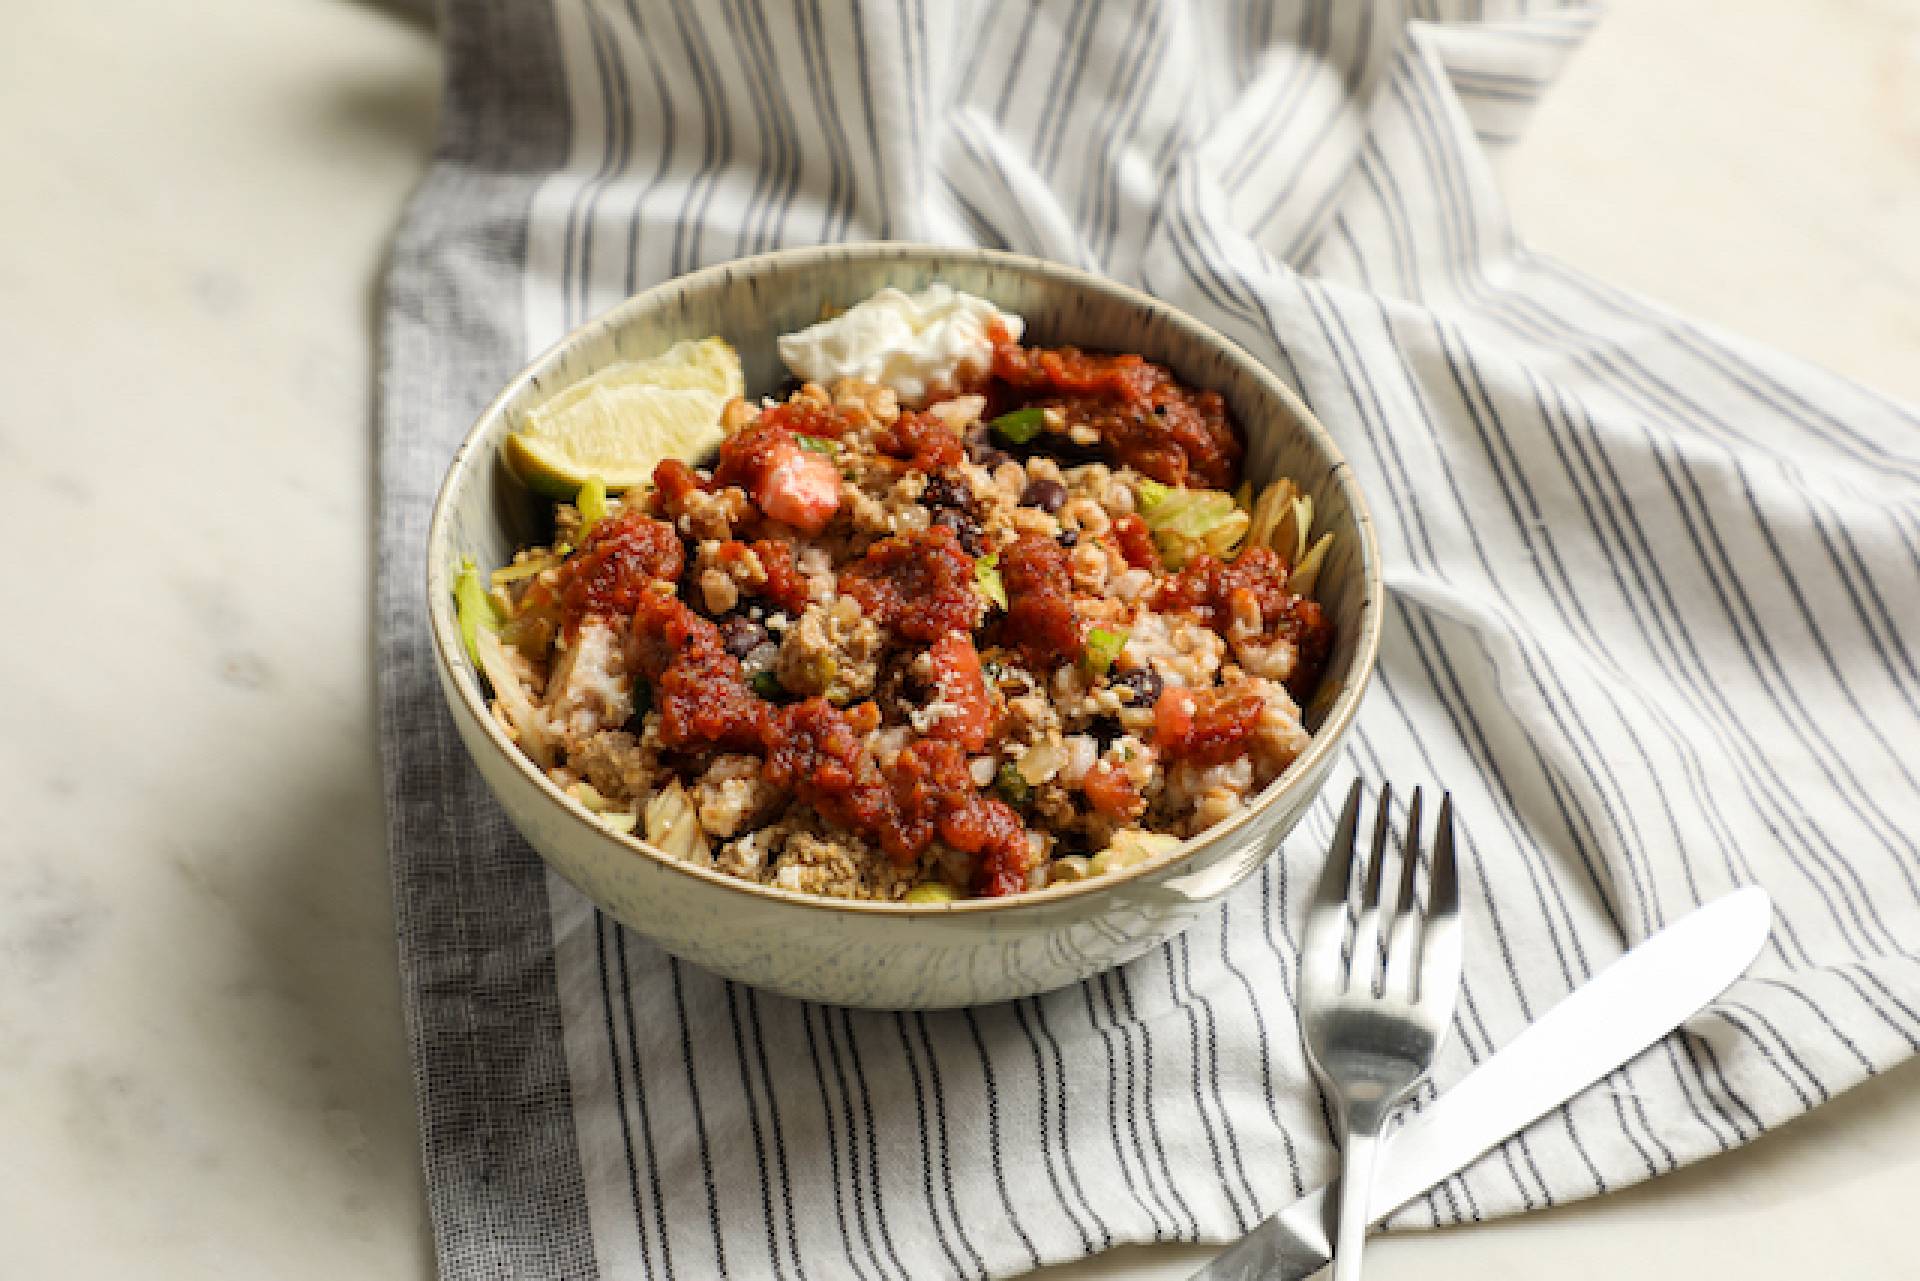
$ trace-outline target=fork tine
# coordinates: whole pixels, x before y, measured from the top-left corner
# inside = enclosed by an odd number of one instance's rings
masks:
[[[1383,782],[1377,804],[1377,813],[1372,844],[1360,906],[1357,912],[1347,988],[1372,993],[1380,970],[1380,893],[1390,820],[1391,784]]]
[[[1326,862],[1308,917],[1301,957],[1301,985],[1342,986],[1341,946],[1345,938],[1348,900],[1361,795],[1361,782],[1357,777],[1351,786],[1328,851]]]
[[[1386,934],[1388,947],[1382,995],[1400,994],[1410,1001],[1414,995],[1414,957],[1419,944],[1421,920],[1416,895],[1416,875],[1420,859],[1422,791],[1416,786],[1409,801],[1406,834],[1403,844],[1399,884],[1392,912],[1384,914],[1382,919],[1390,923]]]
[[[1459,891],[1450,793],[1444,794],[1438,819],[1430,871],[1429,898],[1426,926],[1421,940],[1417,999],[1427,1016],[1443,1025],[1450,1018],[1460,983],[1462,963],[1462,939]]]

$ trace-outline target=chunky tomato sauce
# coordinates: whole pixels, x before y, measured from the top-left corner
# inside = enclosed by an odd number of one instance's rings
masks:
[[[760,562],[767,577],[764,595],[783,609],[795,614],[803,612],[809,602],[809,584],[796,567],[792,544],[777,540],[763,539],[751,543],[751,549]]]
[[[762,411],[759,421],[762,425],[781,428],[796,434],[822,438],[837,438],[845,434],[851,425],[849,418],[835,407],[809,399],[792,399]]]
[[[911,862],[919,851],[897,824],[891,787],[847,714],[818,696],[776,711],[764,730],[767,781],[792,791],[824,817],[875,840],[896,862]]]
[[[770,707],[746,686],[739,660],[726,652],[718,627],[663,590],[645,592],[634,615],[627,655],[633,669],[651,684],[663,743],[673,749],[722,747],[742,752],[761,749]]]
[[[1069,424],[1092,427],[1115,460],[1168,485],[1187,485],[1191,480],[1212,488],[1233,489],[1244,450],[1218,392],[1193,390],[1180,383],[1166,367],[1136,354],[1088,353],[1072,346],[1056,348],[1023,347],[996,328],[992,375],[998,387],[1030,402],[1059,407]]]
[[[838,590],[858,601],[867,616],[906,639],[930,643],[950,632],[970,632],[978,624],[981,604],[974,587],[974,563],[949,527],[935,525],[926,530],[882,540],[869,549],[863,559],[841,573]]]
[[[654,493],[653,500],[657,515],[675,517],[682,511],[689,496],[696,492],[705,492],[711,485],[685,462],[676,458],[667,458],[657,464],[653,476]]]
[[[910,469],[932,473],[957,465],[965,459],[965,451],[961,438],[951,426],[930,414],[911,410],[902,412],[892,427],[876,439],[876,448],[885,455],[903,460]]]
[[[876,843],[898,866],[912,866],[937,838],[959,852],[975,855],[974,892],[995,897],[1024,889],[1029,856],[1026,830],[1018,815],[1002,801],[979,794],[969,774],[965,752],[958,743],[932,738],[911,743],[898,755],[890,773],[882,771],[857,728],[858,709],[848,714],[817,697],[773,712],[762,729],[769,782],[789,790],[824,816]]]
[[[1273,551],[1263,547],[1246,549],[1230,564],[1204,553],[1160,586],[1154,597],[1155,609],[1188,611],[1224,635],[1239,608],[1258,612],[1261,636],[1267,640],[1284,639],[1294,643],[1299,656],[1287,686],[1299,695],[1311,690],[1324,664],[1333,630],[1318,602],[1288,591],[1289,570]]]
[[[997,706],[986,685],[978,653],[971,639],[962,633],[945,634],[934,643],[929,653],[938,701],[943,704],[947,714],[933,721],[927,732],[929,736],[950,740],[969,752],[980,752],[993,738],[998,717]]]
[[[840,504],[840,474],[831,460],[820,453],[803,449],[795,432],[773,420],[771,411],[722,443],[714,476],[715,486],[740,486],[766,516],[810,535],[822,532]]]
[[[1123,821],[1136,819],[1145,811],[1146,805],[1130,777],[1123,771],[1107,761],[1100,761],[1089,769],[1082,782],[1082,789],[1089,802],[1097,812]]]
[[[1085,650],[1084,628],[1074,609],[1071,574],[1066,552],[1054,541],[1035,533],[1023,533],[1000,552],[999,569],[1009,603],[1002,629],[1002,642],[1019,649],[1029,661],[1042,668],[1079,658]]]
[[[624,619],[632,614],[642,595],[655,581],[676,581],[684,568],[684,551],[677,533],[668,525],[647,516],[637,506],[597,523],[586,535],[585,546],[559,568],[558,593],[564,634],[573,637],[587,617]]]
[[[1160,572],[1163,565],[1151,538],[1150,532],[1143,518],[1136,514],[1128,514],[1116,518],[1112,524],[1112,534],[1123,558],[1131,568]]]
[[[1244,684],[1195,691],[1179,686],[1168,687],[1155,705],[1155,746],[1170,760],[1189,760],[1200,766],[1218,765],[1243,753],[1246,741],[1255,730],[1266,703],[1255,688]]]

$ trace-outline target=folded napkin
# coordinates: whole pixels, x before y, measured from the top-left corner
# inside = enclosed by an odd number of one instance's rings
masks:
[[[1297,387],[1358,469],[1378,520],[1390,595],[1379,675],[1359,717],[1345,772],[1452,788],[1464,838],[1469,949],[1466,994],[1436,1076],[1449,1083],[1641,936],[1731,886],[1764,883],[1779,906],[1774,937],[1752,974],[1676,1035],[1400,1214],[1404,1222],[1452,1224],[1616,1189],[1744,1142],[1911,1054],[1920,1042],[1920,860],[1915,846],[1920,697],[1920,420],[1865,390],[1597,283],[1527,249],[1507,219],[1488,165],[1591,22],[1588,10],[1513,3],[856,0],[449,0],[443,142],[399,235],[388,281],[380,419],[379,699],[398,919],[433,1220],[443,1277],[997,1277],[1134,1240],[1228,1239],[1330,1172],[1334,1150],[1298,1044],[1292,999],[1303,904],[1332,823],[1323,803],[1273,862],[1190,932],[1124,969],[1037,999],[964,1012],[897,1015],[812,1007],[719,981],[602,918],[516,838],[463,755],[435,686],[420,588],[428,505],[457,440],[500,383],[566,329],[639,289],[701,265],[783,245],[883,237],[1002,246],[1086,266],[1138,285],[1218,327]]]

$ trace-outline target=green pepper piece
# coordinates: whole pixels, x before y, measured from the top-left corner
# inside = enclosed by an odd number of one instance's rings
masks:
[[[837,455],[840,447],[838,442],[828,438],[804,434],[796,434],[796,441],[803,450],[826,455]]]
[[[990,428],[1009,443],[1022,444],[1030,442],[1044,429],[1045,421],[1044,411],[1038,407],[1031,406],[1009,412],[991,421]]]
[[[1108,672],[1123,650],[1129,636],[1126,630],[1095,627],[1088,632],[1085,650],[1085,661],[1088,669],[1098,676]]]
[[[1001,798],[1016,808],[1024,806],[1031,797],[1031,788],[1014,763],[1009,761],[1001,764],[997,772],[994,785]]]
[[[749,683],[754,693],[765,700],[774,701],[784,695],[785,690],[776,672],[770,669],[754,674]]]

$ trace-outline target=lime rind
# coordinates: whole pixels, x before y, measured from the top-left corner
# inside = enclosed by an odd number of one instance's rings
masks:
[[[713,450],[725,436],[720,422],[727,402],[744,394],[744,379],[737,354],[723,339],[712,338],[680,342],[659,357],[608,366],[524,413],[520,430],[508,436],[502,448],[508,470],[527,487],[555,500],[571,500],[589,479],[597,475],[614,494],[647,483],[659,462],[671,456],[692,461]]]
[[[658,356],[608,365],[525,412],[521,429],[542,435],[547,427],[596,390],[611,390],[631,386],[710,392],[720,396],[722,402],[745,395],[744,375],[736,352],[725,339],[714,337],[680,341]]]

